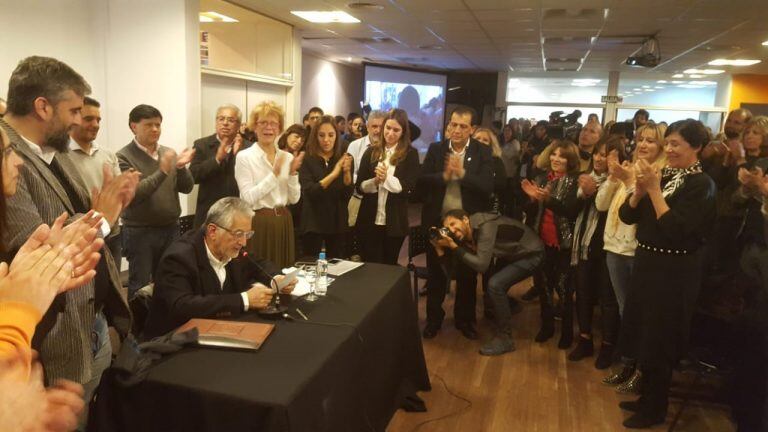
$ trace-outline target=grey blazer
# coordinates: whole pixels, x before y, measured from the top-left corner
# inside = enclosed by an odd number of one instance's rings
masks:
[[[101,249],[102,258],[97,268],[97,277],[87,284],[64,294],[59,295],[37,328],[33,344],[39,351],[47,382],[51,383],[60,377],[84,384],[91,379],[92,362],[91,335],[97,311],[103,310],[108,320],[122,337],[130,332],[131,318],[127,303],[120,294],[121,285],[118,270],[107,247]],[[78,217],[68,196],[58,179],[23,139],[7,123],[0,119],[0,125],[7,133],[14,149],[25,162],[20,171],[16,195],[7,198],[6,231],[2,234],[5,248],[14,254],[40,224],[52,224],[56,217],[65,211],[71,214],[69,222]],[[59,152],[55,156],[72,188],[86,206],[90,207],[90,197],[83,181],[68,155]]]

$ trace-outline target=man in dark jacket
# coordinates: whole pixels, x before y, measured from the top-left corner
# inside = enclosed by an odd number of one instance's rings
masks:
[[[215,121],[216,133],[196,140],[193,145],[195,152],[189,168],[194,179],[195,184],[199,184],[194,224],[195,229],[199,228],[203,223],[212,204],[224,197],[239,197],[239,191],[234,175],[235,158],[238,152],[251,146],[251,143],[243,139],[239,132],[242,121],[242,115],[240,109],[233,105],[223,105],[217,109]]]
[[[448,250],[462,263],[478,273],[485,273],[496,259],[496,270],[489,280],[488,291],[495,313],[497,328],[496,336],[479,350],[481,355],[498,355],[515,350],[511,334],[511,313],[507,292],[511,286],[533,275],[543,259],[544,247],[538,235],[530,228],[521,222],[507,217],[491,213],[476,213],[471,216],[463,210],[451,210],[445,216],[442,225],[452,233],[431,241],[439,257],[447,257]]]
[[[269,287],[283,278],[276,266],[270,262],[241,255],[241,250],[252,235],[251,222],[253,211],[247,203],[239,198],[227,197],[218,201],[210,208],[203,228],[191,231],[173,243],[167,250],[158,267],[153,296],[144,336],[150,338],[166,333],[194,318],[231,318],[248,311],[265,308],[272,299],[273,289]],[[282,293],[291,293],[296,282],[283,288]]]
[[[490,210],[490,198],[493,188],[492,157],[490,148],[471,138],[476,122],[476,114],[472,108],[460,106],[452,112],[448,126],[451,131],[449,140],[431,144],[424,161],[417,188],[421,190],[420,196],[424,196],[424,204],[422,210],[422,225],[424,229],[440,225],[442,216],[449,210],[460,209],[472,213]],[[474,328],[476,297],[476,273],[464,265],[456,265],[454,276],[457,282],[454,312],[455,325],[466,338],[477,339],[477,333]],[[428,247],[427,254],[428,282],[427,299],[427,324],[423,332],[425,338],[434,338],[441,326],[445,313],[442,306],[450,279],[447,279],[433,250]]]

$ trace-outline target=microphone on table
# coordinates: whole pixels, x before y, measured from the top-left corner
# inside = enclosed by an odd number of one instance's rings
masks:
[[[268,272],[254,259],[245,251],[243,251],[242,256],[246,258],[260,270],[264,274],[270,277],[270,288],[275,289],[275,294],[267,307],[261,310],[257,310],[258,313],[263,315],[275,317],[284,317],[286,308],[280,305],[280,294],[277,281],[276,282],[275,276],[273,276]]]

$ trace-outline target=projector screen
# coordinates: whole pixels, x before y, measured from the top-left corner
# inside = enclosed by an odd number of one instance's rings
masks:
[[[443,140],[443,133],[446,86],[447,79],[446,75],[413,71],[369,65],[365,65],[365,99],[372,109],[386,111],[395,108],[403,109],[408,113],[409,119],[421,129],[421,137],[412,143],[423,159],[430,143]]]

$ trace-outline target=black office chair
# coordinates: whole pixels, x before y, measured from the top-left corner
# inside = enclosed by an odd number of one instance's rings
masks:
[[[179,218],[179,223],[180,235],[184,235],[184,234],[192,229],[194,224],[195,214],[187,215]]]
[[[428,273],[426,267],[419,267],[414,264],[413,258],[419,255],[426,253],[427,249],[430,245],[428,237],[428,232],[420,226],[414,226],[410,228],[408,240],[408,262],[407,267],[409,271],[413,272],[413,278],[412,289],[415,303],[418,303],[418,298],[419,294],[418,287],[418,279],[427,279]]]

